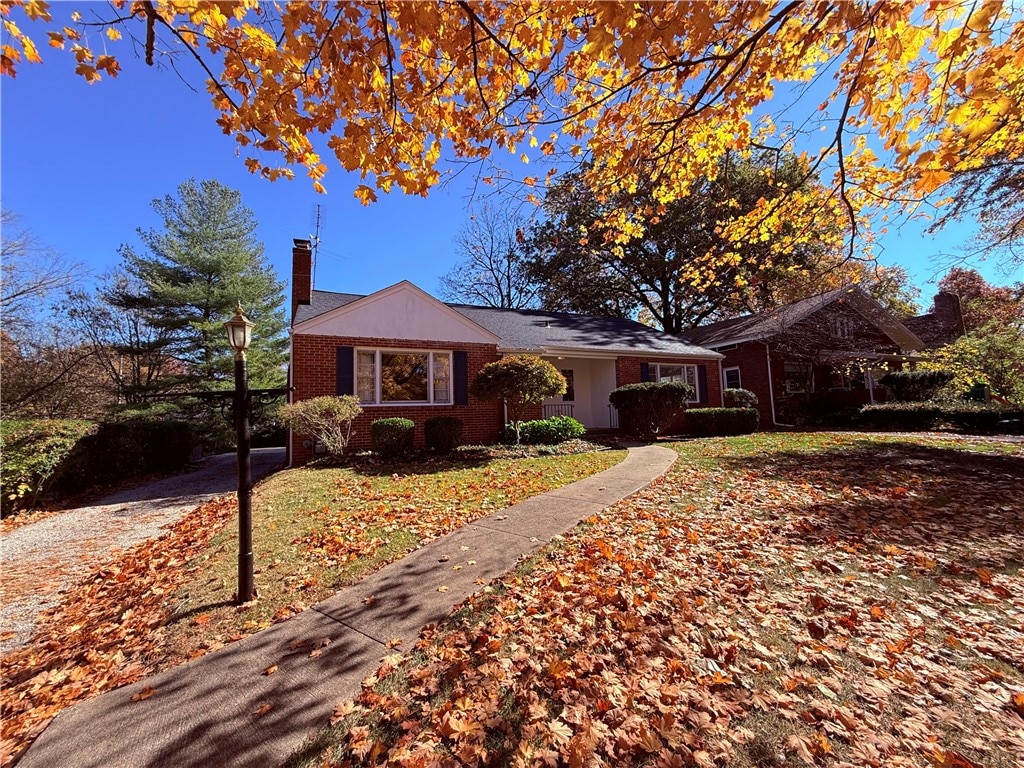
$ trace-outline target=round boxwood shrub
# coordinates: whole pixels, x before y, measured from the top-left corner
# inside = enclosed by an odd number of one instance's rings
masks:
[[[758,399],[755,393],[746,389],[736,388],[726,388],[723,394],[724,402],[724,406],[728,408],[755,408],[758,404]]]
[[[619,413],[622,426],[632,431],[645,440],[652,440],[669,427],[678,415],[683,412],[687,403],[694,395],[694,388],[682,382],[672,381],[646,382],[621,386],[610,393],[609,400]]]
[[[699,437],[722,436],[749,434],[757,430],[759,423],[759,411],[754,408],[699,408],[686,410],[686,423],[687,433]]]
[[[453,416],[436,416],[426,420],[424,424],[424,436],[426,448],[441,454],[450,454],[461,444],[463,425],[462,420]]]
[[[412,451],[415,431],[415,422],[405,418],[382,418],[371,423],[371,449],[385,459],[394,458]]]

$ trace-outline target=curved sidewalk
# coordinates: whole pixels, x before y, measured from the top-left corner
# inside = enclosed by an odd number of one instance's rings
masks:
[[[433,541],[299,615],[199,659],[77,705],[58,716],[19,761],[19,768],[220,768],[277,766],[327,723],[337,702],[359,694],[361,681],[376,670],[390,640],[402,639],[404,648],[411,648],[424,625],[440,621],[454,606],[478,590],[480,584],[505,574],[523,555],[529,555],[582,520],[648,485],[670,468],[677,455],[671,449],[652,445],[630,449],[625,461],[601,473],[529,499]],[[133,703],[131,696],[150,687],[156,692]],[[276,673],[263,674],[274,665]]]

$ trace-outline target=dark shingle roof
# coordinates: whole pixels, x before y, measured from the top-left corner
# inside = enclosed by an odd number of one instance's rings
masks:
[[[319,316],[363,297],[363,295],[312,290],[311,295],[311,303],[307,305],[299,305],[296,310],[293,326]]]
[[[717,322],[687,330],[683,334],[695,343],[707,346],[714,346],[719,344],[768,338],[777,334],[854,289],[850,287],[845,287],[794,302],[772,310]]]
[[[507,350],[522,351],[556,349],[602,352],[639,352],[694,357],[718,357],[717,353],[631,320],[535,310],[510,310],[459,304],[446,305],[501,339],[500,348]],[[343,306],[364,296],[313,290],[310,305],[298,306],[294,323],[298,324]]]

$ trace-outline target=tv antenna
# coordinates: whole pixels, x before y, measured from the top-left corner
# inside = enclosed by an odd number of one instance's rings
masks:
[[[312,248],[311,281],[312,286],[316,284],[315,276],[318,251],[320,243],[323,221],[321,209],[321,205],[317,203],[316,208],[314,227],[314,234],[310,237]]]

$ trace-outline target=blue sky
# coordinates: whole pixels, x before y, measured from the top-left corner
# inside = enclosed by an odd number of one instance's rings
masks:
[[[173,71],[147,67],[124,46],[119,46],[122,75],[90,86],[73,73],[73,60],[65,53],[44,48],[44,65],[21,65],[17,78],[0,80],[0,192],[4,209],[13,210],[44,243],[85,264],[93,277],[118,263],[117,247],[123,243],[137,244],[136,227],[157,227],[161,223],[149,206],[153,198],[171,194],[183,180],[213,178],[241,191],[244,203],[254,212],[269,259],[283,280],[289,279],[291,239],[312,234],[318,204],[323,220],[315,285],[323,289],[367,294],[405,278],[434,293],[438,278],[454,266],[453,239],[468,217],[470,174],[432,192],[427,199],[381,194],[378,202],[365,208],[351,194],[359,179],[333,163],[325,182],[330,193],[319,196],[299,169],[295,181],[268,182],[249,173],[235,153],[235,143],[215,125],[215,113],[196,73],[188,72],[196,93]],[[929,304],[934,280],[944,272],[941,254],[954,254],[970,233],[970,227],[960,226],[933,237],[924,234],[924,223],[910,222],[879,238],[879,262],[906,266]],[[1000,274],[992,262],[973,265],[991,282],[1006,283],[1024,276]]]

